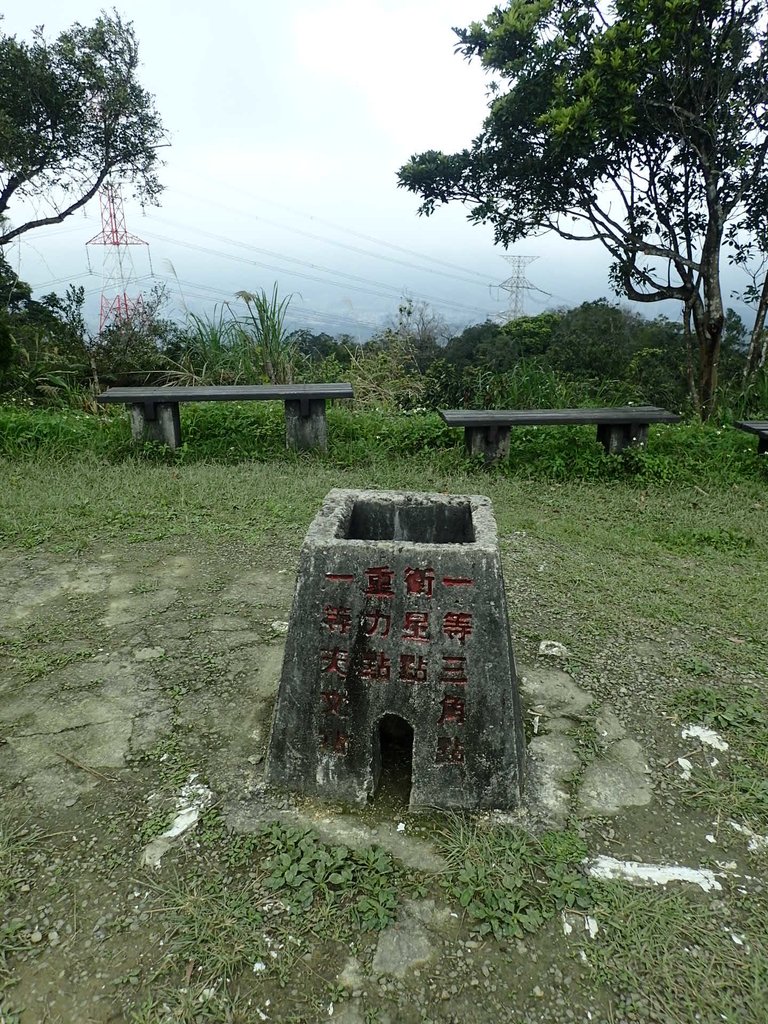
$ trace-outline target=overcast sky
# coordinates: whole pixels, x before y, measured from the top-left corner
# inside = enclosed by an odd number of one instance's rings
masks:
[[[512,272],[489,227],[470,225],[460,204],[441,209],[431,218],[417,217],[417,196],[396,187],[396,170],[414,153],[433,148],[451,152],[468,144],[479,129],[487,106],[482,70],[455,54],[452,28],[485,17],[493,6],[492,0],[191,0],[124,0],[117,10],[133,23],[140,43],[142,84],[154,94],[172,145],[166,151],[161,206],[145,210],[126,201],[127,228],[150,244],[132,250],[137,279],[130,291],[148,290],[154,279],[167,283],[170,299],[166,315],[183,316],[185,309],[210,312],[240,289],[270,291],[276,281],[282,294],[293,293],[293,317],[311,329],[364,336],[395,313],[401,294],[425,301],[457,328],[508,309],[511,296],[497,287]],[[86,286],[91,317],[97,316],[104,249],[84,245],[100,228],[97,202],[58,226],[30,233],[7,254],[39,294],[75,283]],[[508,254],[537,257],[526,272],[533,286],[523,300],[528,313],[612,295],[607,279],[608,260],[601,247],[547,237],[521,243]],[[28,40],[33,26],[42,23],[49,39],[74,22],[91,23],[105,4],[88,0],[6,1],[3,31]],[[639,310],[649,316],[663,311],[655,305]],[[662,310],[676,317],[674,304]]]

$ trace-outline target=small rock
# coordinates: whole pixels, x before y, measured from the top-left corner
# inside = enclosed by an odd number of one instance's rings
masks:
[[[564,645],[558,642],[550,640],[541,640],[539,647],[539,655],[557,658],[569,658],[569,651]]]
[[[55,930],[51,930],[48,934],[48,941],[51,946],[57,946],[60,941],[59,933]]]
[[[42,933],[37,929],[33,931],[30,937],[30,941],[35,944],[41,943],[43,937]]]

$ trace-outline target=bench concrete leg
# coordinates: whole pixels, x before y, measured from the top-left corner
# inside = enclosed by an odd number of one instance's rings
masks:
[[[468,454],[472,456],[482,455],[486,464],[492,464],[508,457],[510,446],[510,428],[502,426],[466,426],[465,431],[465,446]]]
[[[325,399],[285,400],[286,447],[296,450],[327,450],[327,427]]]
[[[133,439],[138,442],[149,441],[162,443],[173,449],[179,448],[181,441],[179,402],[157,402],[153,403],[130,404],[130,411],[131,428]]]
[[[647,444],[649,424],[598,424],[597,429],[597,439],[604,447],[608,454],[617,454],[629,447],[643,447]]]
[[[758,434],[758,454],[768,454],[768,434]]]

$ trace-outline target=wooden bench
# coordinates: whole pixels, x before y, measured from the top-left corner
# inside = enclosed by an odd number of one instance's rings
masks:
[[[286,447],[298,450],[327,449],[326,399],[353,398],[352,384],[344,383],[283,385],[219,386],[112,387],[97,398],[100,403],[123,403],[129,408],[133,438],[137,441],[157,441],[175,449],[181,444],[179,406],[182,402],[283,400],[285,409]]]
[[[574,425],[597,424],[597,439],[609,454],[620,453],[625,447],[643,445],[647,442],[648,431],[650,423],[676,423],[682,418],[663,409],[651,406],[629,406],[612,408],[576,409],[500,410],[439,410],[441,417],[450,426],[464,427],[466,448],[470,455],[482,454],[488,464],[509,456],[510,427],[537,425]]]
[[[768,420],[762,421],[736,421],[733,425],[737,428],[748,432],[757,434],[758,438],[758,454],[768,454]]]

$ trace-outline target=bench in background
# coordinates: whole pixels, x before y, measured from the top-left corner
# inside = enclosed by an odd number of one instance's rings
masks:
[[[734,425],[737,428],[748,432],[757,434],[758,438],[758,454],[768,454],[768,420],[762,421],[736,421]]]
[[[676,423],[681,417],[658,407],[648,406],[628,406],[623,407],[588,409],[492,410],[440,410],[440,415],[449,426],[464,427],[466,448],[470,455],[482,454],[488,463],[508,457],[511,427],[537,425],[576,425],[597,424],[597,438],[609,454],[619,453],[628,446],[644,445],[647,441],[649,425],[653,423]]]
[[[298,450],[327,449],[326,399],[353,398],[352,385],[345,382],[324,384],[221,386],[112,387],[97,398],[100,403],[123,403],[129,408],[133,439],[139,441],[157,441],[175,449],[181,444],[179,406],[181,402],[283,400],[285,409],[286,447]]]

